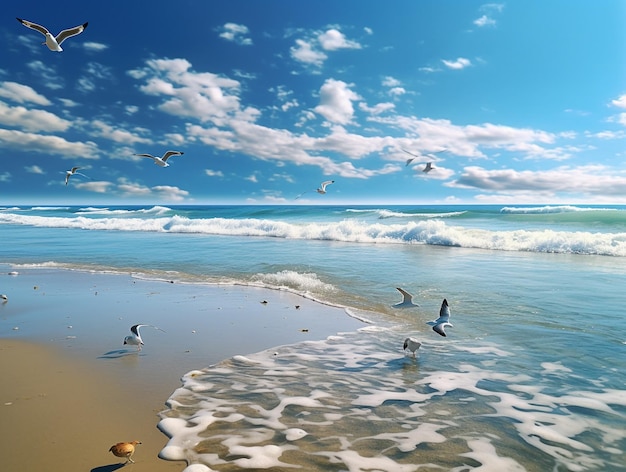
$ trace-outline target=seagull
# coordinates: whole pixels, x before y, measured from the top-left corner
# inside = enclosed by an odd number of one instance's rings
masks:
[[[167,151],[161,158],[154,156],[150,154],[133,154],[136,156],[145,157],[153,159],[155,164],[161,167],[168,167],[169,165],[167,162],[168,159],[173,156],[179,156],[184,154],[184,152],[176,151]]]
[[[63,30],[55,37],[44,27],[35,23],[22,19],[16,18],[21,24],[29,28],[37,31],[44,35],[46,39],[44,43],[51,51],[62,52],[61,43],[68,38],[82,33],[88,27],[88,22],[72,28]]]
[[[142,443],[136,440],[129,442],[121,442],[114,445],[110,447],[109,451],[113,453],[116,457],[126,457],[127,459],[126,463],[130,462],[133,463],[132,456],[135,451],[135,446]]]
[[[391,306],[394,308],[408,308],[420,305],[413,303],[412,299],[414,299],[412,295],[401,288],[399,288],[399,287],[395,289],[398,290],[403,296],[403,300],[400,302],[393,305]]]
[[[421,345],[422,344],[415,339],[411,337],[407,337],[404,342],[403,349],[404,350],[409,349],[413,353],[414,358],[415,356],[416,349],[417,351]]]
[[[2,304],[4,304],[8,302],[8,296],[5,294],[0,294],[0,300],[2,300]]]
[[[135,324],[130,329],[132,334],[124,338],[123,345],[134,345],[138,346],[138,351],[140,351],[143,344],[144,344],[139,331],[139,328],[146,326],[149,326],[164,332],[163,330],[155,326],[148,324]]]
[[[434,331],[442,336],[446,337],[446,334],[444,330],[445,327],[448,326],[452,327],[453,325],[449,323],[450,311],[447,300],[448,299],[444,299],[440,309],[439,318],[433,321],[426,322],[427,324],[432,326]]]
[[[326,194],[326,187],[331,184],[332,184],[336,181],[333,180],[328,180],[330,181],[325,181],[321,183],[319,188],[316,189],[316,192],[320,194]],[[302,193],[295,198],[298,199],[307,192]]]
[[[415,158],[421,158],[425,156],[428,156],[435,157],[430,154],[424,155],[418,155],[401,148],[401,150],[408,154],[409,154],[414,157],[412,157],[406,160],[406,162],[405,167],[412,163],[413,162]],[[426,166],[423,170],[423,172],[427,173],[435,168],[432,167],[432,162],[428,162],[427,161]],[[431,154],[437,154],[446,151],[445,147],[444,149],[437,151]]]
[[[326,187],[329,185],[334,183],[336,181],[332,180],[329,180],[331,181],[325,181],[320,184],[320,188],[316,189],[317,193],[324,194],[326,193]]]
[[[66,185],[68,185],[69,178],[73,175],[76,174],[81,175],[88,178],[87,176],[81,173],[77,172],[78,169],[81,169],[81,167],[75,166],[74,168],[73,166],[70,170],[66,171],[65,184]]]

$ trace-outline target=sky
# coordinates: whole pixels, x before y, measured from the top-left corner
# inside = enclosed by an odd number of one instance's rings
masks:
[[[312,1],[274,0],[190,0],[141,2],[110,0],[106,2],[21,0],[4,5],[0,31],[0,205],[39,204],[507,204],[626,204],[626,1],[565,0],[484,2],[469,0],[320,0]],[[17,17],[45,26],[54,34],[88,21],[85,31],[62,42],[62,53],[48,50],[40,33],[21,25]],[[162,169],[140,153],[162,156],[169,149],[183,152]],[[326,180],[334,180],[323,196],[315,191]],[[82,168],[75,174],[65,183],[65,172],[76,165]],[[433,171],[423,172],[426,162],[432,162]]]

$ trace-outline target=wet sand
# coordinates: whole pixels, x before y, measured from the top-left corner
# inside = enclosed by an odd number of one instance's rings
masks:
[[[0,292],[8,294],[8,302],[0,306],[0,367],[3,377],[0,387],[0,463],[2,470],[92,471],[99,472],[118,470],[124,461],[108,452],[109,447],[119,441],[139,440],[132,467],[133,471],[182,471],[186,463],[164,461],[157,456],[169,439],[157,429],[159,413],[174,390],[180,386],[180,377],[190,370],[202,368],[233,356],[305,340],[322,339],[338,332],[355,330],[364,325],[338,308],[329,307],[287,292],[248,287],[187,284],[142,280],[131,276],[51,269],[19,269],[19,276],[5,276],[12,268],[0,265]],[[145,343],[141,351],[121,343],[135,323],[150,323],[166,331],[145,327],[140,330]]]

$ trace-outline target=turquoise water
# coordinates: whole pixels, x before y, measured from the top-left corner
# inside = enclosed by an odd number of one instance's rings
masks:
[[[18,267],[54,267],[129,272],[144,277],[174,279],[200,283],[232,283],[284,289],[346,308],[350,314],[370,321],[369,328],[320,341],[243,355],[186,375],[184,387],[173,393],[162,427],[172,438],[162,454],[166,458],[187,460],[199,470],[236,470],[269,466],[269,470],[284,470],[289,464],[303,466],[305,470],[530,470],[626,470],[626,294],[626,207],[565,206],[526,207],[479,206],[312,207],[304,206],[199,206],[195,207],[18,207],[0,209],[0,261]],[[452,315],[447,338],[439,337],[425,322],[435,318],[444,297],[448,300]],[[394,287],[402,287],[412,293],[420,307],[400,311],[390,307],[401,299]],[[423,343],[415,358],[402,352],[402,341],[409,334]]]

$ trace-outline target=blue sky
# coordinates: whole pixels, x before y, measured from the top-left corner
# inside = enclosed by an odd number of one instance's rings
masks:
[[[0,23],[0,204],[226,204],[323,204],[346,203],[467,204],[626,203],[626,2],[619,0],[593,1],[423,1],[419,0],[223,1],[194,0],[138,2],[113,0],[106,2],[10,2]],[[53,52],[41,44],[44,36],[19,24],[16,16],[46,26],[53,33],[89,21],[86,31],[63,42],[63,52]],[[164,169],[133,153],[163,154],[167,149],[184,151]],[[324,196],[314,191],[324,180],[335,180]],[[81,165],[81,171],[65,184],[65,170]],[[407,166],[405,150],[422,156]],[[427,174],[421,171],[428,160],[436,168]]]

